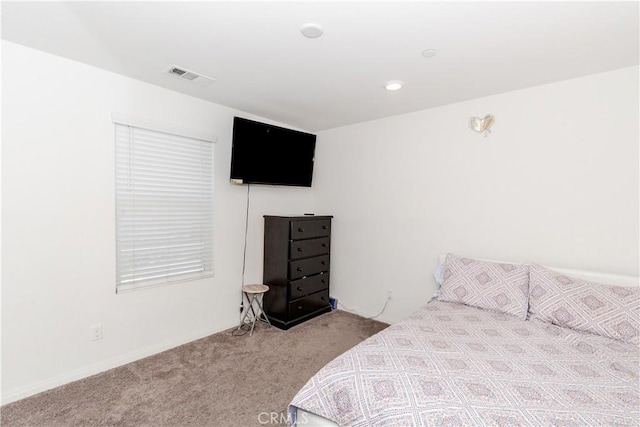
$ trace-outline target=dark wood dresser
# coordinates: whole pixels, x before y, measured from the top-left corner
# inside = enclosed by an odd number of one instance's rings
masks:
[[[263,282],[271,288],[264,296],[264,309],[272,324],[281,329],[287,329],[319,315],[330,311],[329,290],[331,216],[264,216],[265,223],[264,236],[264,259]]]

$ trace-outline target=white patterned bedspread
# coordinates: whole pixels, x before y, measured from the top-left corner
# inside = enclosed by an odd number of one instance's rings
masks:
[[[522,426],[638,426],[640,417],[639,366],[639,348],[623,342],[542,323],[519,320],[514,317],[459,304],[433,301],[406,319],[369,338],[326,365],[300,390],[291,403],[290,409],[300,408],[333,420],[343,426],[410,426],[419,425],[458,426],[481,425]]]

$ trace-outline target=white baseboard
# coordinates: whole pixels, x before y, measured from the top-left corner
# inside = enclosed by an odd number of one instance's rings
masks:
[[[340,303],[338,303],[338,310],[340,310],[363,317],[368,318],[372,318],[367,315],[362,313],[361,311],[346,307]],[[391,324],[396,323],[402,319],[391,318],[384,314],[383,314],[373,319],[384,323]]]
[[[79,369],[65,374],[2,394],[0,400],[2,405],[16,401],[63,385],[78,380],[142,359],[196,340],[225,330],[237,325],[236,322],[220,329],[212,330],[207,330],[177,339],[168,341],[157,345],[153,345],[137,351]]]

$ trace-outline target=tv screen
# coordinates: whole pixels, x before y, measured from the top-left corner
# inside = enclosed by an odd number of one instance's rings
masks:
[[[266,184],[311,187],[313,170],[316,136],[312,134],[296,131],[241,118],[234,117],[231,165],[231,181],[235,183],[250,184]]]

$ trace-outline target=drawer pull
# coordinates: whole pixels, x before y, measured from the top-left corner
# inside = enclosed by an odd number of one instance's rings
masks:
[[[322,243],[321,245],[324,249],[325,247],[326,249],[327,245],[326,243]]]
[[[303,288],[299,286],[295,289],[298,289],[296,290],[302,292],[303,290]]]
[[[301,247],[298,247],[297,250],[298,252],[302,252],[305,250]]]
[[[327,265],[327,262],[323,260],[322,262],[321,260],[321,265]]]
[[[324,225],[322,227],[323,230],[327,230],[328,228],[328,226]]]
[[[298,232],[304,232],[304,228],[303,227],[299,227],[298,230]]]
[[[297,309],[298,307],[298,310],[302,310],[303,308],[303,306],[302,305],[298,305]]]
[[[321,298],[322,301],[326,301],[326,299],[324,296],[322,297]]]
[[[321,283],[326,284],[326,280],[325,279],[321,279]]]
[[[301,267],[297,267],[297,271],[300,272],[304,271],[303,270],[303,268]]]

